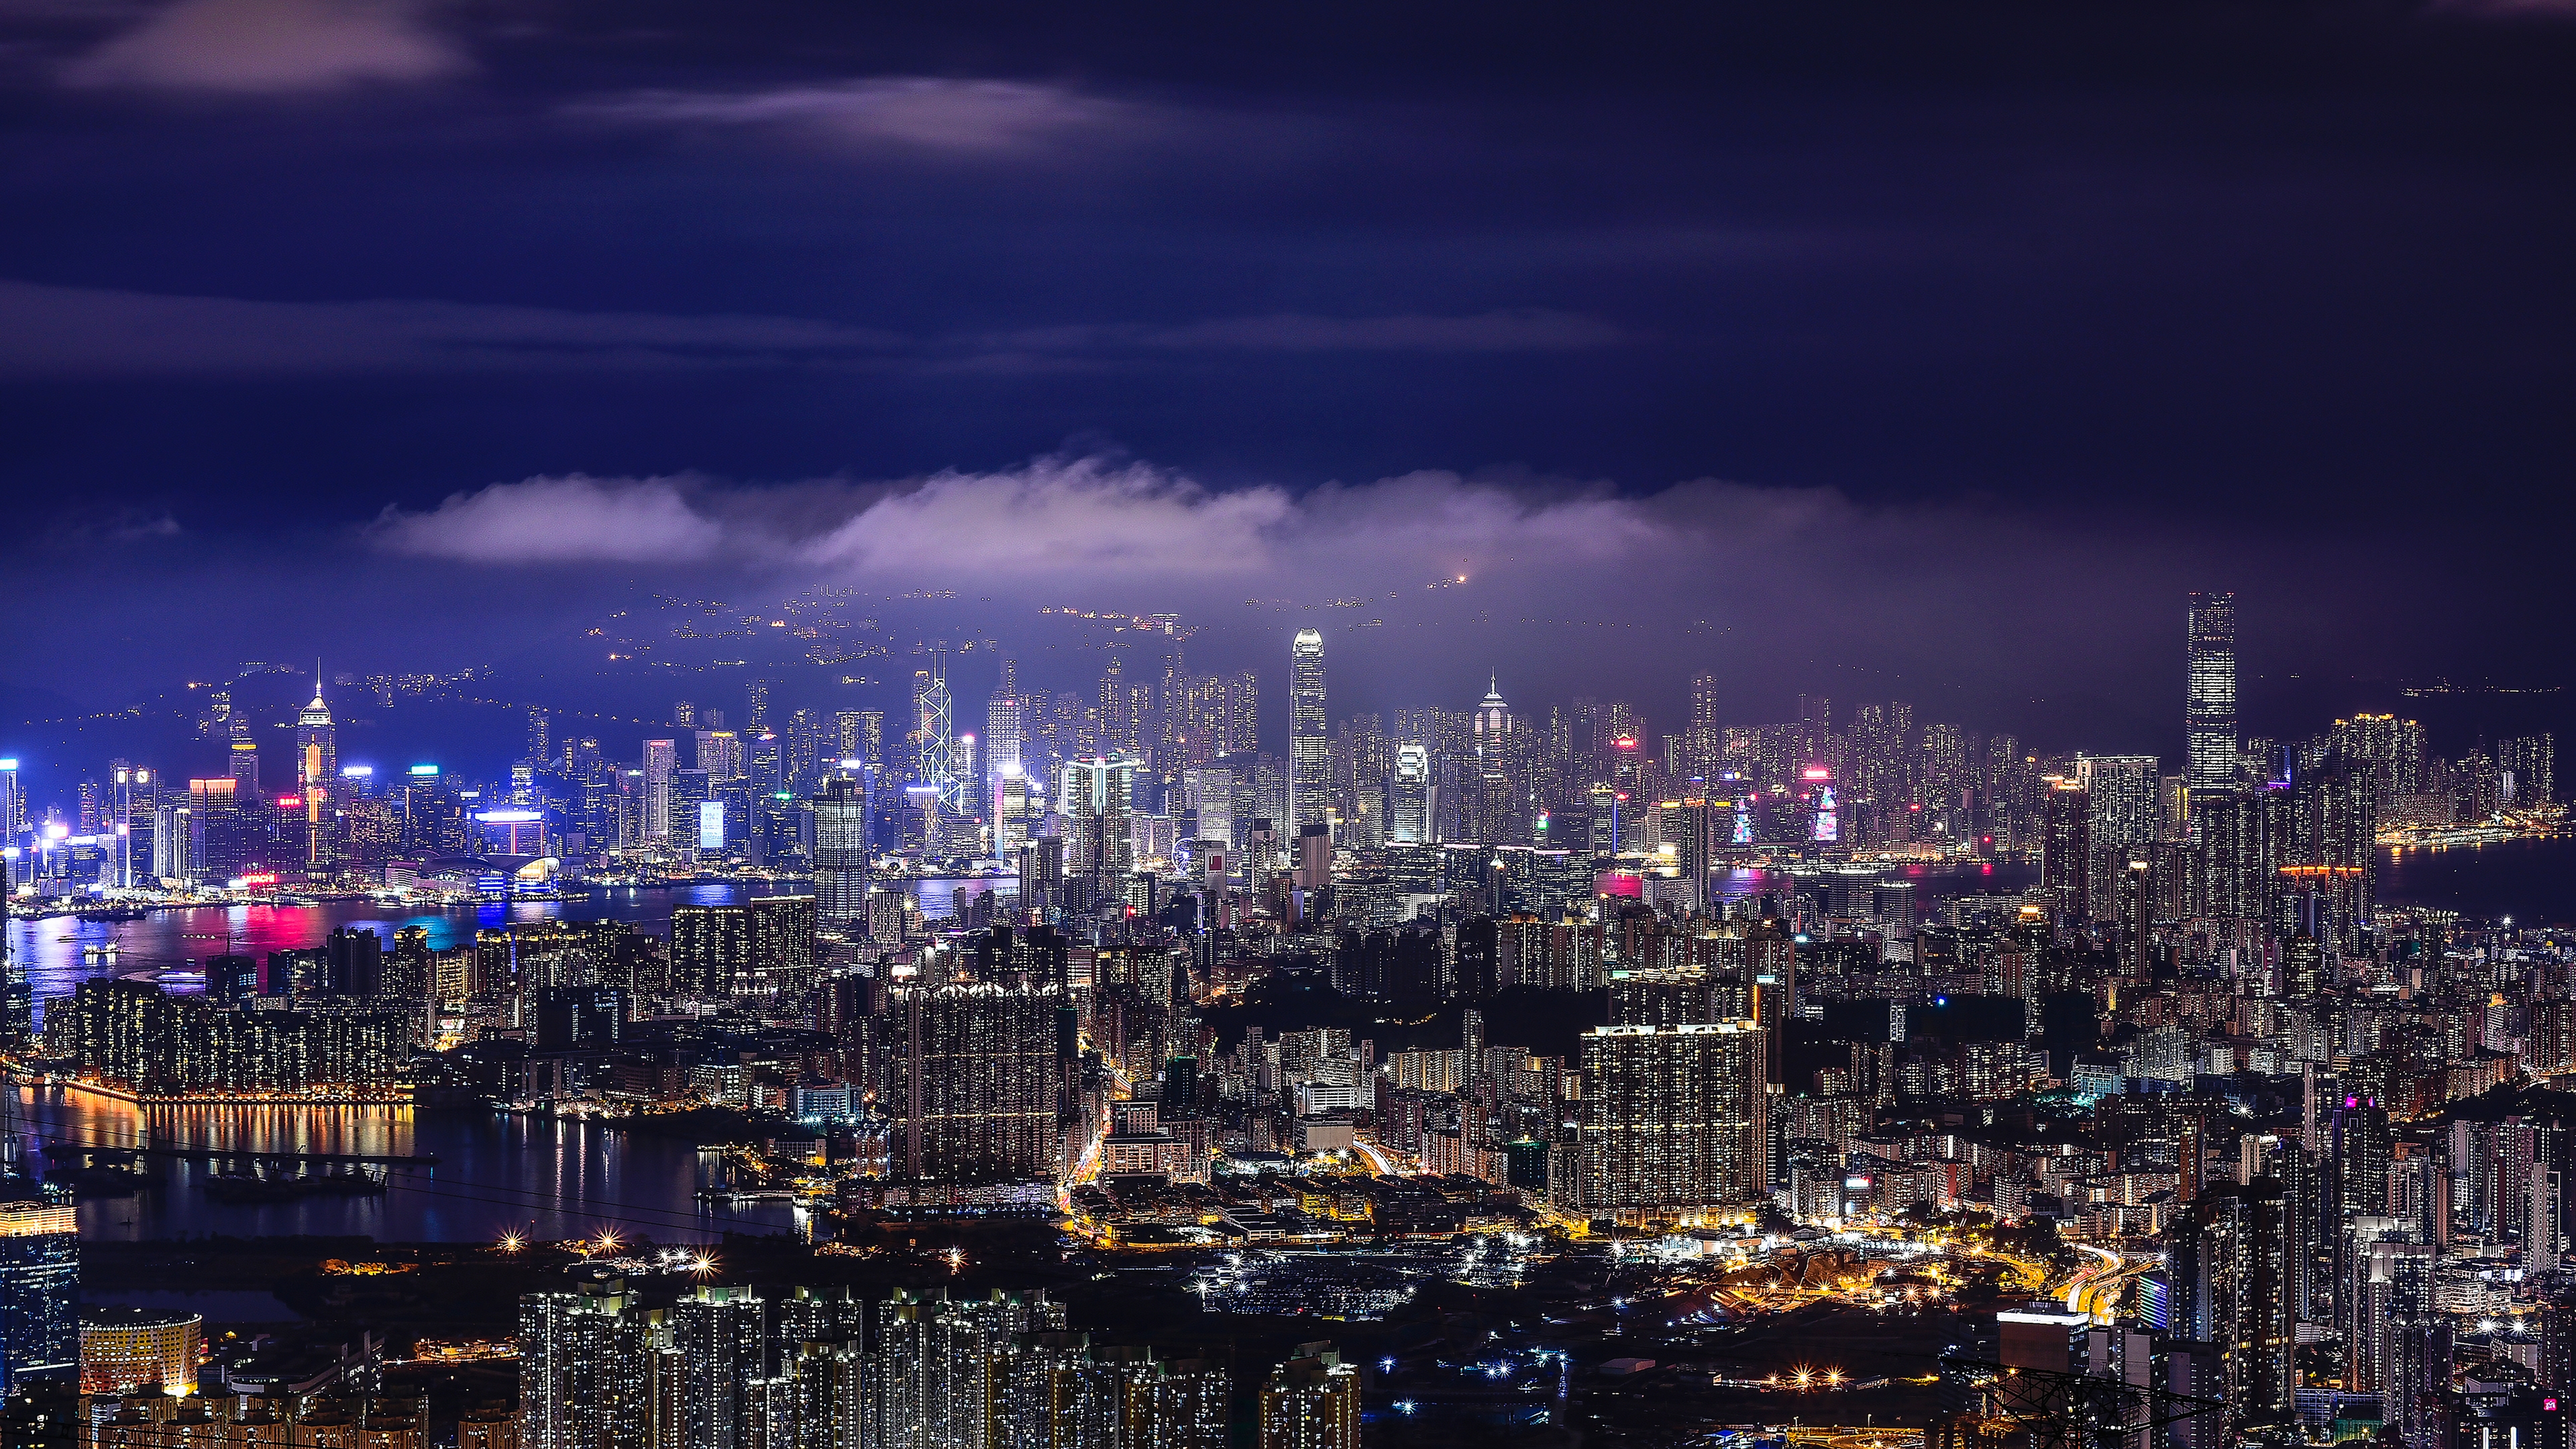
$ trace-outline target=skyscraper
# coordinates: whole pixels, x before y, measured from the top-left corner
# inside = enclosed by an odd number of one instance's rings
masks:
[[[997,688],[987,701],[984,741],[987,768],[986,790],[997,791],[1000,778],[1022,771],[1022,747],[1025,734],[1024,703],[1016,688],[1014,661],[1004,659]]]
[[[1140,763],[1132,757],[1091,758],[1068,761],[1062,770],[1056,806],[1068,823],[1065,869],[1075,874],[1093,876],[1104,882],[1120,882],[1133,868],[1134,854],[1130,822],[1133,792]]]
[[[1307,824],[1327,822],[1331,783],[1329,739],[1326,718],[1323,635],[1312,627],[1299,630],[1292,640],[1291,717],[1288,839],[1295,839]]]
[[[914,735],[917,780],[937,788],[942,814],[964,813],[964,789],[954,765],[953,702],[945,676],[945,651],[934,654],[934,668],[915,671],[913,685]]]
[[[519,1442],[523,1449],[646,1449],[654,1443],[656,1331],[660,1326],[628,1297],[623,1279],[601,1272],[569,1292],[528,1294],[520,1299],[519,1368],[520,1397]]]
[[[2057,911],[2065,918],[2081,921],[2091,908],[2092,855],[2090,836],[2090,802],[2087,792],[2071,782],[2060,781],[2052,785],[2042,803],[2042,837],[2041,886],[2055,893]]]
[[[317,673],[315,695],[299,715],[296,733],[298,782],[310,800],[317,790],[325,790],[336,785],[339,769],[336,751],[336,729],[332,715],[323,698],[321,681]]]
[[[2216,792],[2234,787],[2237,767],[2236,646],[2232,592],[2191,593],[2187,624],[2186,782],[2189,790]]]
[[[1062,1077],[1056,1021],[1063,996],[1052,986],[1034,989],[979,984],[904,988],[894,991],[889,1010],[887,1094],[879,1108],[892,1120],[888,1172],[899,1177],[949,1182],[1050,1180],[1059,1170],[1058,1107]]]
[[[1583,1091],[1577,1207],[1586,1212],[1631,1221],[1697,1219],[1711,1210],[1750,1203],[1762,1195],[1766,1184],[1766,1122],[1762,1098],[1765,1033],[1753,1021],[1600,1027],[1581,1036]]]
[[[15,1393],[30,1379],[75,1376],[79,1369],[79,1260],[74,1209],[69,1199],[32,1194],[0,1204],[0,1392]]]
[[[672,778],[676,771],[676,741],[671,739],[643,741],[644,809],[644,833],[648,840],[658,843],[667,841],[672,829],[671,810],[671,792]]]
[[[1431,768],[1428,748],[1424,743],[1408,741],[1395,748],[1388,811],[1388,838],[1395,842],[1427,843],[1431,837]]]
[[[867,811],[868,797],[863,781],[836,774],[813,800],[814,855],[813,860],[818,925],[824,929],[851,935],[865,934],[870,866]]]

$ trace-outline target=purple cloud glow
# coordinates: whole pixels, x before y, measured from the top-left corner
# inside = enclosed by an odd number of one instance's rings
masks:
[[[443,78],[472,68],[456,42],[424,25],[417,6],[396,0],[179,0],[66,66],[62,79],[72,86],[241,94],[271,94],[334,90],[362,83],[419,82]]]

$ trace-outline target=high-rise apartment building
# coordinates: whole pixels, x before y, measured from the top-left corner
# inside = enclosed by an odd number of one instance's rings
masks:
[[[1329,736],[1326,717],[1324,643],[1319,629],[1299,629],[1292,641],[1290,705],[1289,811],[1284,838],[1295,840],[1306,825],[1327,822],[1331,781]]]
[[[1273,1369],[1259,1396],[1258,1449],[1357,1449],[1361,1442],[1361,1410],[1359,1376],[1355,1366],[1344,1364],[1327,1341],[1300,1345],[1287,1362]]]
[[[2191,593],[2187,627],[2186,782],[2192,792],[2233,789],[2237,772],[2236,636],[2233,592]]]
[[[710,997],[754,995],[803,990],[810,985],[817,962],[813,937],[817,922],[816,896],[773,896],[731,905],[675,905],[671,918],[670,968],[675,989]]]
[[[1631,1221],[1699,1219],[1714,1210],[1751,1203],[1764,1193],[1767,1179],[1764,1032],[1752,1021],[1600,1027],[1581,1037],[1582,1081],[1578,1209]]]
[[[2092,854],[2090,835],[2090,799],[2082,787],[2070,781],[2060,780],[2052,783],[2042,803],[2041,838],[2041,885],[2055,894],[2056,908],[2065,917],[2081,920],[2091,908]]]
[[[630,1298],[623,1279],[602,1272],[579,1283],[574,1291],[527,1294],[520,1299],[518,1353],[520,1400],[518,1432],[520,1449],[659,1449],[659,1375],[669,1327],[661,1315],[648,1313]]]
[[[1063,998],[1057,989],[955,984],[897,989],[892,995],[887,1023],[888,1087],[878,1109],[892,1120],[888,1172],[899,1177],[950,1182],[1051,1180],[1060,1168],[1059,1106],[1063,1077],[1057,1022]]]

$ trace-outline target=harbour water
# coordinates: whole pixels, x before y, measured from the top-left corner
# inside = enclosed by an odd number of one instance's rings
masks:
[[[203,1236],[370,1236],[385,1241],[477,1241],[513,1232],[547,1240],[594,1236],[604,1231],[667,1242],[712,1240],[728,1233],[797,1232],[796,1209],[776,1202],[721,1208],[699,1204],[699,1151],[692,1143],[578,1122],[491,1112],[373,1108],[222,1106],[146,1107],[58,1087],[33,1086],[20,1089],[21,1128],[47,1141],[109,1146],[214,1147],[297,1153],[436,1156],[436,1165],[389,1168],[386,1193],[370,1196],[313,1196],[273,1203],[218,1203],[207,1196],[210,1162],[145,1158],[150,1185],[129,1196],[81,1198],[77,1211],[84,1238],[145,1240]]]

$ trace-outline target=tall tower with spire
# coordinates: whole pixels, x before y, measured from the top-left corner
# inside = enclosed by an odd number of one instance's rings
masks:
[[[296,731],[296,751],[298,778],[306,825],[308,867],[321,868],[331,863],[327,802],[338,778],[335,723],[323,696],[323,683],[317,660],[315,696],[299,715]]]
[[[1498,675],[1489,675],[1489,691],[1476,708],[1472,723],[1475,744],[1480,756],[1492,758],[1499,755],[1503,738],[1510,732],[1510,717],[1507,703],[1499,694]]]

